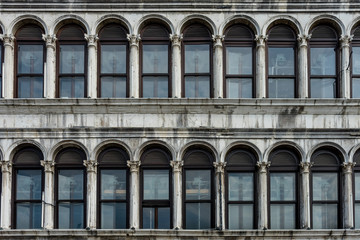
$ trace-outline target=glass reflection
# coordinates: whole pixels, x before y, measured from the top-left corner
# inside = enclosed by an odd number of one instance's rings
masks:
[[[335,49],[333,48],[311,48],[311,60],[310,58],[311,64],[311,75],[335,75],[336,73],[336,58]]]
[[[185,45],[185,73],[209,73],[210,71],[210,58],[209,60],[210,47],[207,43],[202,45]]]
[[[106,170],[102,169],[101,172],[101,198],[102,200],[107,199],[120,199],[125,200],[126,198],[126,170],[122,170],[116,169]]]
[[[17,203],[16,206],[16,228],[19,229],[37,229],[41,228],[41,222],[42,208],[41,203]]]
[[[253,71],[252,62],[252,48],[250,47],[226,47],[226,74],[245,75],[252,75],[252,69]]]
[[[106,98],[125,98],[126,96],[126,78],[124,77],[117,77],[107,76],[101,78],[101,97]]]
[[[106,202],[102,202],[104,203],[101,203],[101,228],[104,229],[125,229],[126,227],[126,203],[120,203],[114,202],[110,203]]]
[[[314,98],[335,98],[336,94],[336,79],[330,78],[315,78],[311,79],[311,97]]]
[[[209,98],[210,96],[210,80],[208,76],[196,76],[192,77],[188,76],[189,77],[185,77],[185,97],[190,98]]]
[[[63,98],[80,98],[84,97],[84,83],[85,85],[84,77],[61,77],[60,80],[60,97]]]
[[[143,77],[143,97],[148,98],[158,97],[161,98],[167,98],[168,96],[168,77]]]
[[[228,173],[228,180],[229,184],[228,189],[228,200],[231,201],[253,201],[254,193],[254,181],[253,183],[254,178],[253,173]]]
[[[356,203],[355,206],[355,227],[356,229],[360,229],[360,203]]]
[[[295,200],[295,188],[296,190],[295,181],[295,173],[271,173],[270,177],[271,197],[271,201],[291,201]]]
[[[168,45],[143,45],[143,73],[168,73]]]
[[[143,229],[156,229],[154,228],[161,229],[170,229],[170,209],[169,207],[157,208],[144,207],[143,210]],[[156,221],[157,223],[157,228],[156,225]]]
[[[229,218],[228,220],[229,224],[229,229],[252,229],[253,227],[253,204],[229,204],[229,210],[228,208]]]
[[[337,173],[313,173],[313,200],[325,201],[330,200],[334,200],[334,201],[338,200],[338,179],[337,181],[338,176]]]
[[[76,169],[68,170],[67,170],[62,169],[58,170],[58,199],[61,200],[82,200],[83,198],[83,170],[74,170]]]
[[[294,70],[294,49],[292,48],[279,48],[269,47],[268,50],[268,55],[269,53],[268,59],[269,67],[268,71],[270,76],[273,75],[294,75],[295,71]]]
[[[295,204],[271,204],[270,208],[271,222],[271,229],[295,229]]]
[[[338,227],[337,218],[338,220],[337,212],[337,208],[338,208],[337,204],[313,204],[313,229],[333,229]]]
[[[186,200],[210,200],[211,198],[211,193],[210,189],[211,185],[211,174],[210,170],[186,170]]]
[[[143,191],[144,198],[143,196],[144,200],[161,200],[161,199],[165,200],[169,199],[169,171],[167,170],[143,170],[144,192]]]
[[[226,88],[227,98],[252,98],[253,95],[252,90],[252,79],[250,78],[227,78],[226,81]]]
[[[84,74],[84,61],[85,57],[84,53],[85,47],[84,45],[60,45],[60,74],[67,74],[65,73],[72,74]]]
[[[360,78],[352,78],[352,98],[360,98]]]
[[[79,229],[84,228],[84,208],[83,203],[77,203],[61,202],[63,203],[59,203],[58,216],[58,225],[59,229]]]
[[[268,79],[269,83],[269,98],[294,98],[295,96],[295,86],[294,79],[288,78],[277,78],[279,79],[274,78],[270,78]]]
[[[113,73],[121,74],[125,74],[126,72],[126,45],[120,45],[112,44],[110,45],[101,45],[101,73],[104,74],[115,74]]]
[[[17,182],[16,191],[16,199],[19,200],[41,200],[41,192],[42,178],[42,174],[41,170],[17,170],[16,177],[16,184]]]
[[[210,222],[211,220],[211,212],[210,207],[211,209],[211,204],[209,203],[186,203],[186,229],[209,229],[211,226]]]
[[[354,173],[355,177],[355,200],[360,200],[360,172],[356,172]]]
[[[43,96],[43,77],[18,77],[18,98],[42,98]]]
[[[352,47],[352,74],[355,75],[360,75],[360,47]]]
[[[42,74],[43,72],[43,45],[30,45],[20,44],[18,47],[18,74]]]

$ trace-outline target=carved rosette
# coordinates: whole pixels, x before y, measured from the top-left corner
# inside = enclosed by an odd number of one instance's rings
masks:
[[[54,162],[50,160],[41,160],[40,162],[41,166],[45,167],[44,168],[44,172],[54,173],[54,170],[55,162]]]
[[[172,46],[175,47],[175,46],[180,48],[181,46],[181,42],[183,38],[183,35],[182,34],[178,35],[179,34],[170,34],[170,39],[172,43]]]
[[[86,168],[88,173],[89,172],[95,172],[96,174],[97,168],[98,163],[94,160],[85,160],[84,159],[83,164]]]
[[[12,167],[12,163],[9,161],[1,161],[1,167],[2,173],[11,173]]]
[[[172,168],[174,173],[177,172],[177,173],[181,173],[182,171],[182,167],[184,163],[183,161],[170,161],[170,165]]]
[[[259,168],[259,172],[261,173],[265,173],[267,172],[267,168],[270,167],[271,162],[257,162],[257,167]]]
[[[135,173],[139,172],[140,167],[141,163],[140,161],[127,161],[127,166],[130,168],[130,172],[137,172]]]
[[[255,40],[257,43],[257,47],[265,47],[265,44],[268,38],[268,35],[257,35],[255,36]]]
[[[130,43],[130,47],[132,47],[133,46],[138,48],[139,47],[139,43],[141,39],[140,36],[140,35],[131,34],[127,34],[127,39],[128,39]]]
[[[55,35],[47,35],[43,34],[42,37],[43,39],[46,43],[46,47],[48,48],[52,48],[54,51],[56,48],[56,43],[57,39]]]
[[[311,34],[308,35],[304,34],[298,34],[298,38],[297,39],[299,43],[299,47],[306,47],[308,46],[308,42],[311,38]]]
[[[224,37],[226,36],[223,35],[212,35],[212,38],[214,42],[214,46],[213,46],[214,48],[221,47],[222,47],[222,42],[224,41]]]
[[[97,43],[98,39],[99,39],[97,34],[93,35],[84,34],[84,38],[88,41],[88,47],[93,47],[97,48]]]
[[[356,165],[356,162],[344,162],[342,165],[343,173],[346,174],[352,174],[354,166]]]
[[[223,174],[225,170],[226,164],[226,162],[214,162],[213,165],[215,168],[216,173],[219,173]]]
[[[12,34],[2,34],[4,35],[0,35],[0,40],[4,41],[3,42],[4,47],[11,47],[12,50],[14,48],[14,44],[15,38]]]
[[[300,170],[301,174],[305,174],[310,172],[310,168],[313,166],[313,162],[302,162],[298,165],[300,166]]]
[[[348,36],[350,35],[342,35],[339,40],[341,44],[341,48],[348,47],[349,49],[350,45],[351,40],[352,42],[353,36],[354,35]]]

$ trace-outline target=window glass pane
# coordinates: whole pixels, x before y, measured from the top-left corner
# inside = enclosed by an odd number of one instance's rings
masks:
[[[2,97],[2,78],[0,75],[0,97]],[[2,66],[0,63],[0,68],[2,68]]]
[[[335,98],[336,94],[336,80],[332,78],[319,78],[313,79],[315,78],[311,79],[311,97],[314,98]]]
[[[271,204],[270,210],[271,222],[271,229],[295,229],[295,204]]]
[[[294,79],[288,78],[280,78],[276,79],[274,78],[270,78],[268,79],[269,83],[269,87],[268,85],[269,91],[269,98],[294,98],[295,96],[295,88]]]
[[[143,77],[143,97],[146,98],[158,97],[161,98],[167,98],[168,96],[168,77],[164,76],[165,77]]]
[[[16,206],[16,228],[19,229],[32,229],[41,228],[41,224],[42,208],[41,203],[17,203]]]
[[[60,79],[60,97],[63,98],[83,98],[84,96],[84,77],[63,77],[61,78]]]
[[[144,191],[143,194],[145,200],[156,200],[163,199],[165,200],[169,199],[169,170],[143,170]]]
[[[126,203],[112,203],[105,202],[101,203],[101,228],[104,229],[125,229],[126,227]]]
[[[83,170],[65,170],[62,169],[58,170],[58,199],[61,200],[65,200],[76,199],[80,200],[83,199]]]
[[[229,193],[228,200],[231,201],[253,201],[254,193],[254,178],[253,173],[228,173],[228,195]]]
[[[250,78],[227,78],[226,81],[226,87],[227,97],[230,98],[252,98],[253,93],[252,92],[252,79]]]
[[[170,208],[168,207],[164,207],[166,208],[158,208],[158,229],[170,229]]]
[[[41,170],[17,170],[16,177],[16,184],[17,182],[16,191],[16,199],[19,200],[41,200],[42,173]]]
[[[338,219],[337,212],[337,204],[313,204],[313,229],[333,229],[338,227],[337,220]]]
[[[42,74],[43,72],[44,65],[43,64],[43,45],[24,45],[22,44],[18,46],[18,74]]]
[[[19,77],[18,80],[18,97],[21,98],[42,98],[43,96],[43,77]]]
[[[337,177],[338,177],[337,173],[313,173],[313,200],[327,201],[328,200],[337,200],[338,198],[338,182]]]
[[[250,47],[226,47],[226,74],[247,75],[252,75],[252,48]]]
[[[311,75],[335,75],[336,73],[336,58],[335,49],[333,48],[311,48],[311,60],[310,58],[311,64]]]
[[[356,203],[355,206],[355,227],[356,229],[360,229],[360,203]]]
[[[84,228],[84,208],[83,203],[59,203],[58,212],[58,225],[59,229],[79,229]]]
[[[270,76],[273,75],[294,75],[295,71],[294,70],[294,49],[292,48],[281,48],[269,47],[268,50],[268,54],[269,67],[268,71]]]
[[[360,78],[352,78],[352,97],[355,98],[360,98]]]
[[[211,198],[211,171],[209,170],[186,170],[186,200],[210,200]]]
[[[352,47],[352,74],[355,75],[360,75],[360,47]]]
[[[289,201],[296,200],[295,197],[295,192],[296,188],[295,183],[295,173],[271,173],[270,176],[271,198],[271,201]]]
[[[2,55],[2,44],[0,41],[0,74],[2,74],[2,66],[3,62]]]
[[[143,45],[143,73],[168,73],[168,45]]]
[[[210,62],[209,55],[210,47],[207,43],[202,45],[185,45],[185,73],[209,73],[210,71]]]
[[[155,208],[145,208],[144,206],[143,211],[143,229],[154,229],[155,227]]]
[[[185,97],[192,98],[209,98],[210,96],[210,80],[208,76],[196,76],[192,77],[188,76],[190,77],[185,77]]]
[[[126,170],[112,169],[114,170],[107,170],[101,169],[101,199],[121,199],[125,200],[126,198]]]
[[[356,172],[354,173],[355,177],[355,200],[360,200],[360,172]]]
[[[211,226],[211,204],[209,203],[186,203],[186,229],[209,229]]]
[[[85,46],[83,45],[60,45],[60,74],[68,73],[69,74],[73,74],[77,73],[80,74],[84,74],[84,52]]]
[[[114,73],[121,74],[119,73],[125,74],[126,72],[126,45],[117,45],[114,44],[110,45],[101,45],[101,73],[104,74],[109,74]]]
[[[101,97],[106,98],[126,98],[126,78],[124,77],[114,77],[108,76],[106,77],[102,77],[101,80]]]
[[[228,209],[229,217],[228,221],[229,229],[253,229],[253,204],[229,204]]]

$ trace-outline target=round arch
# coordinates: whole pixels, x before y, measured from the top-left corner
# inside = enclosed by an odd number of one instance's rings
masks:
[[[217,162],[220,160],[219,155],[217,151],[210,143],[202,141],[191,141],[182,147],[180,151],[178,153],[178,157],[177,159],[183,160],[184,156],[189,148],[197,146],[202,147],[209,150],[213,154],[215,162]]]
[[[201,15],[190,15],[186,17],[180,22],[176,31],[177,34],[181,34],[187,26],[195,22],[204,24],[204,25],[208,27],[211,32],[211,34],[215,34],[214,35],[217,33],[216,26],[213,21],[209,18],[205,16]]]
[[[102,17],[96,21],[94,27],[91,31],[91,33],[96,34],[98,34],[101,29],[106,25],[112,23],[116,23],[122,25],[126,29],[129,34],[133,34],[133,30],[131,25],[126,19],[119,15],[113,14],[109,14],[111,15],[106,15]]]
[[[173,25],[169,19],[161,15],[153,14],[150,15],[144,16],[145,17],[141,18],[135,26],[134,29],[134,34],[136,34],[137,36],[147,23],[153,23],[151,22],[159,23],[165,26],[168,30],[170,34],[174,34],[175,30]]]
[[[28,15],[24,15],[20,16],[13,20],[9,27],[8,32],[9,30],[8,34],[12,34],[15,35],[15,34],[18,30],[20,28],[26,24],[34,24],[40,27],[41,27],[44,32],[45,35],[49,34],[48,33],[48,29],[46,23],[40,18],[34,15],[26,14]]]
[[[349,150],[348,155],[349,159],[348,157],[348,162],[353,162],[353,158],[356,152],[360,150],[360,143],[354,146]]]
[[[75,147],[80,149],[84,151],[87,159],[83,159],[88,161],[89,157],[89,153],[86,147],[81,143],[77,141],[73,140],[63,140],[65,141],[61,141],[54,145],[49,152],[48,156],[50,157],[49,161],[50,160],[54,162],[57,155],[62,149],[69,147]]]
[[[338,36],[344,35],[345,31],[345,27],[341,20],[334,16],[330,15],[321,15],[314,18],[305,26],[304,33],[305,35],[309,35],[313,28],[321,24],[329,24],[333,27],[334,27],[338,34]]]
[[[320,148],[324,147],[328,147],[332,148],[336,150],[341,154],[342,160],[344,162],[348,162],[348,156],[345,150],[339,145],[335,143],[331,142],[322,142],[324,143],[320,143],[312,147],[310,151],[308,152],[306,156],[306,159],[309,163],[311,160],[311,158],[315,151],[319,149]]]
[[[70,14],[72,15],[66,15],[62,16],[55,20],[54,24],[50,32],[54,34],[57,34],[58,30],[65,25],[71,23],[77,24],[84,28],[84,29],[88,35],[91,32],[88,23],[82,18],[80,16],[74,15]]]
[[[304,31],[301,25],[298,21],[298,20],[293,17],[285,15],[281,15],[272,18],[264,25],[261,32],[265,36],[273,26],[280,24],[285,24],[283,25],[291,26],[289,27],[294,30],[297,35],[302,35]]]
[[[32,146],[37,148],[42,152],[44,159],[41,160],[46,160],[48,155],[47,156],[47,152],[44,146],[38,142],[34,140],[19,140],[21,141],[17,141],[10,145],[6,152],[8,154],[4,156],[4,159],[11,161],[12,161],[17,151],[23,147],[28,146]]]
[[[219,30],[219,35],[224,35],[225,31],[230,27],[233,25],[238,24],[243,24],[247,26],[253,31],[254,35],[259,35],[260,33],[260,28],[257,22],[252,18],[248,16],[244,15],[234,15],[236,16],[232,16],[227,19],[220,25]]]
[[[172,159],[172,160],[176,160],[176,154],[174,148],[167,143],[163,141],[159,140],[151,140],[145,142],[137,149],[136,150],[134,154],[134,160],[140,160],[140,158],[145,150],[150,146],[153,145],[159,145],[165,148],[170,152]]]
[[[256,152],[256,156],[259,162],[261,162],[263,158],[262,155],[261,151],[259,150],[257,146],[249,142],[241,141],[237,141],[228,145],[220,154],[220,162],[225,162],[225,160],[230,151],[239,147],[240,148],[245,146],[246,147],[252,150],[255,154]]]
[[[123,148],[129,156],[130,159],[127,160],[133,159],[132,158],[132,152],[130,148],[124,142],[117,140],[106,140],[97,145],[91,153],[90,155],[90,159],[97,161],[98,158],[100,153],[105,149],[110,146],[112,147],[116,146],[120,148]]]
[[[294,149],[296,151],[300,158],[299,161],[302,162],[306,162],[306,158],[305,157],[306,155],[304,150],[297,144],[293,142],[289,141],[281,141],[274,144],[265,150],[264,155],[264,160],[265,158],[267,162],[268,161],[270,154],[277,148],[282,147],[286,148],[286,147]]]

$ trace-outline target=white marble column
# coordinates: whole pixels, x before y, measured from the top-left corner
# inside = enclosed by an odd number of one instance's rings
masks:
[[[308,77],[308,41],[310,40],[311,36],[312,35],[300,35],[299,33],[298,38],[298,97],[301,98],[308,98],[308,86],[309,82]]]
[[[139,227],[140,211],[139,207],[140,209],[139,200],[140,202],[139,195],[140,191],[139,186],[139,177],[140,161],[127,161],[127,164],[130,169],[131,176],[130,177],[130,228],[133,229],[138,229]]]
[[[172,43],[172,97],[175,98],[181,98],[181,92],[182,88],[181,85],[182,81],[181,66],[181,48],[182,34],[180,35],[174,34],[170,34],[170,39]]]
[[[223,96],[223,46],[222,42],[223,42],[225,36],[221,35],[213,35],[212,37],[214,42],[213,49],[214,47],[213,64],[213,79],[214,85],[213,83],[214,93],[214,98],[222,98]]]
[[[46,66],[44,74],[45,74],[44,81],[44,97],[47,98],[55,98],[56,94],[56,41],[57,39],[55,35],[47,35],[43,34],[42,36],[44,41],[46,42]]]
[[[12,166],[11,162],[7,160],[8,161],[1,161],[2,179],[2,183],[1,204],[1,228],[6,230],[7,229],[11,229],[11,200],[12,172]]]
[[[97,179],[96,181],[97,173],[97,162],[94,160],[84,160],[83,163],[86,168],[87,172],[87,205],[86,203],[87,208],[87,212],[86,217],[87,217],[87,221],[86,225],[87,229],[95,229],[96,227],[96,223],[97,215],[96,217],[97,209]]]
[[[170,164],[173,170],[173,222],[173,228],[177,230],[182,228],[182,171],[183,161],[171,161]]]
[[[2,96],[7,99],[15,97],[14,96],[14,42],[15,38],[12,34],[8,35],[9,34],[5,34],[1,36],[1,40],[3,41],[4,49],[4,66],[3,71],[4,69],[3,76],[3,92]]]
[[[342,164],[343,170],[343,195],[342,193],[343,199],[343,220],[344,218],[343,228],[348,229],[353,228],[354,226],[354,212],[353,205],[354,207],[353,194],[353,185],[352,181],[353,177],[353,167],[354,167],[356,163],[350,162],[345,162]]]
[[[257,43],[256,52],[256,95],[255,93],[256,98],[265,98],[266,96],[266,80],[267,82],[266,75],[266,64],[265,43],[266,43],[268,36],[266,35],[257,35],[255,39]]]
[[[225,178],[224,173],[226,165],[226,162],[214,162],[215,171],[215,175],[216,181],[215,180],[216,186],[216,229],[222,230],[225,229],[225,197],[224,193],[225,185]]]
[[[98,97],[97,96],[97,41],[98,39],[97,34],[93,35],[92,35],[85,34],[85,38],[88,42],[88,65],[87,74],[88,72],[87,81],[87,97],[94,98]]]
[[[339,39],[341,46],[341,68],[340,73],[341,71],[340,92],[340,96],[341,98],[345,98],[347,99],[351,97],[351,90],[350,92],[351,87],[350,85],[351,81],[351,77],[350,73],[351,69],[350,68],[350,43],[352,39],[352,36],[344,35]]]
[[[46,229],[53,229],[54,227],[54,170],[55,162],[54,162],[50,160],[41,160],[41,164],[44,168],[44,177],[45,181],[44,186],[44,200],[43,198],[44,204],[44,210],[43,228]]]
[[[130,74],[129,75],[130,81],[129,92],[130,90],[129,96],[132,98],[138,98],[139,96],[139,90],[140,92],[139,83],[140,79],[139,78],[139,64],[140,66],[139,57],[139,41],[141,40],[140,35],[131,34],[133,35],[128,34],[127,36],[130,43],[130,58],[129,60],[130,64],[129,69]]]
[[[300,165],[301,182],[300,189],[300,200],[300,228],[303,229],[310,229],[311,227],[310,196],[310,169],[313,164],[314,163],[308,162],[301,162]]]
[[[267,183],[268,167],[270,166],[270,162],[258,162],[257,165],[259,169],[259,177],[258,184],[259,182],[258,193],[258,203],[259,203],[258,207],[259,211],[258,222],[258,229],[260,229],[264,230],[268,229],[268,200]]]

